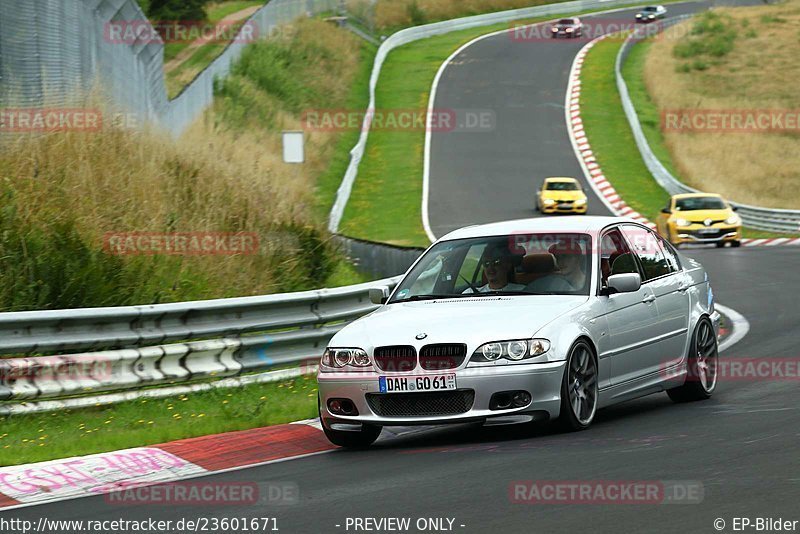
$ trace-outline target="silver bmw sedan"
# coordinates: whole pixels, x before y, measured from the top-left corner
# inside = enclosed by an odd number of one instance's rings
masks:
[[[320,419],[326,435],[335,445],[364,448],[376,440],[385,425],[431,425],[474,422],[495,424],[555,420],[566,430],[581,430],[590,426],[598,408],[664,390],[677,402],[708,399],[716,387],[719,319],[707,273],[699,263],[684,256],[647,227],[625,218],[580,216],[552,219],[528,219],[466,227],[437,240],[414,264],[392,292],[384,286],[370,290],[370,297],[380,308],[344,327],[332,338],[321,359],[318,376]]]

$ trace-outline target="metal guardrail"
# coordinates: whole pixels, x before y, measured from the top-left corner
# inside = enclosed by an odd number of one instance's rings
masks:
[[[399,276],[358,285],[285,294],[139,306],[0,313],[0,353],[17,356],[0,359],[0,415],[117,402],[134,398],[166,396],[182,392],[278,380],[301,374],[303,369],[270,371],[275,368],[316,360],[332,336],[347,323],[376,309],[369,299],[368,289],[380,285],[395,287]]]
[[[659,185],[671,195],[683,193],[701,192],[681,182],[670,173],[653,152],[644,134],[622,73],[622,67],[633,45],[651,35],[645,31],[637,31],[630,34],[621,47],[616,59],[615,70],[616,82],[624,111],[631,128],[637,146],[644,162],[650,172]],[[764,208],[730,201],[737,209],[745,225],[757,229],[779,232],[795,233],[800,231],[800,210]],[[686,15],[666,20],[662,29],[686,20],[693,15]]]
[[[422,39],[455,31],[524,19],[544,16],[573,14],[595,9],[611,9],[621,6],[631,6],[648,2],[637,0],[577,0],[498,12],[455,19],[403,29],[393,34],[384,41],[379,48],[375,58],[369,84],[369,102],[358,142],[351,150],[351,159],[337,192],[336,199],[329,216],[329,230],[333,233],[337,232],[353,187],[361,160],[365,151],[372,119],[372,112],[376,107],[376,87],[383,64],[391,51],[400,46]]]

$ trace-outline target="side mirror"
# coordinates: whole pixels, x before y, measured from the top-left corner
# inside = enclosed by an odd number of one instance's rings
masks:
[[[662,208],[661,211],[661,213],[667,214],[671,214],[671,210],[668,208]]]
[[[622,273],[609,276],[608,281],[608,288],[614,292],[624,293],[629,292],[634,292],[639,290],[641,286],[641,276],[637,273]]]
[[[734,212],[738,211],[738,207],[736,206],[731,205],[732,212],[733,210]]]
[[[373,288],[369,288],[369,295],[370,301],[374,304],[380,305],[386,303],[389,297],[390,292],[388,287],[384,286]]]

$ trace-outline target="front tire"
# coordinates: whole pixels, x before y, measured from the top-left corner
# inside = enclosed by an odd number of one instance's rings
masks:
[[[738,240],[731,242],[731,247],[736,248],[740,247],[741,246],[741,242]]]
[[[578,340],[571,348],[567,361],[562,381],[561,394],[561,411],[558,421],[559,426],[566,431],[579,431],[588,428],[591,424],[596,413],[598,397],[598,372],[597,361],[590,345],[584,340]]]
[[[718,352],[717,338],[710,321],[706,318],[702,318],[698,324],[692,337],[691,346],[687,360],[687,375],[684,384],[676,388],[667,391],[670,398],[675,402],[688,402],[708,399],[712,396],[717,384]]]

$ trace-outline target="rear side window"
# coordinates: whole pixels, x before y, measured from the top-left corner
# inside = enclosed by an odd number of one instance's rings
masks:
[[[680,264],[674,251],[671,246],[662,239],[663,238],[658,237],[658,240],[665,258],[670,269],[670,272],[678,272],[680,269]]]
[[[639,259],[644,271],[644,281],[661,277],[672,273],[673,271],[663,252],[658,239],[652,232],[642,227],[630,225],[623,225],[622,230],[629,244]]]

